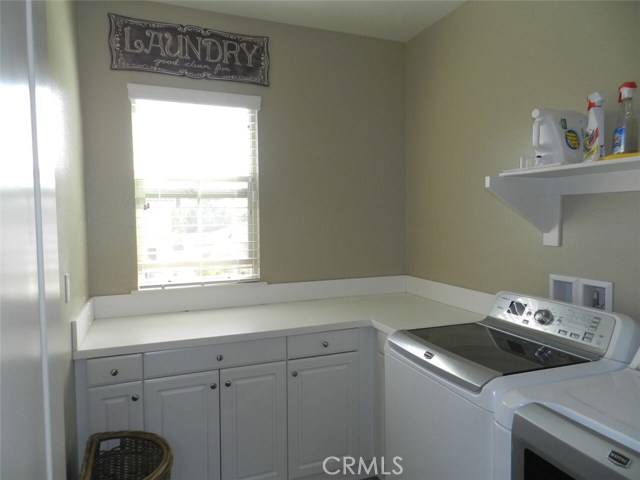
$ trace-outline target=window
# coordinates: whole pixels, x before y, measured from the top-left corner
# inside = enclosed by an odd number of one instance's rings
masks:
[[[172,285],[194,285],[218,282],[254,280],[259,278],[258,167],[257,140],[257,113],[260,107],[260,98],[247,96],[137,85],[129,85],[129,96],[131,101],[136,212],[138,288],[154,288]]]

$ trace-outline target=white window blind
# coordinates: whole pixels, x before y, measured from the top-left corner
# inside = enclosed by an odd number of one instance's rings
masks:
[[[129,96],[131,100],[136,211],[138,278],[139,288],[155,288],[173,285],[193,285],[220,282],[254,280],[259,278],[259,243],[257,113],[260,107],[260,98],[247,96],[138,85],[129,85]]]

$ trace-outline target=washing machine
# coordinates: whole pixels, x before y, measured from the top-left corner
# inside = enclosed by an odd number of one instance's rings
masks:
[[[509,392],[502,397],[495,411],[494,438],[496,446],[494,458],[496,471],[501,478],[510,478],[514,480],[533,479],[560,479],[593,480],[640,479],[640,350],[627,368],[612,372],[542,385],[526,387]]]
[[[640,326],[627,316],[510,292],[500,292],[496,296],[492,307],[484,319],[478,322],[398,331],[389,336],[385,345],[385,460],[400,466],[395,477],[405,480],[490,480],[501,474],[494,467],[494,415],[498,402],[506,392],[522,387],[544,384],[617,371],[626,368],[640,345]]]

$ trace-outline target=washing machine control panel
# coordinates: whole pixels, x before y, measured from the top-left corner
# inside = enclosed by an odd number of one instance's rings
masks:
[[[489,315],[494,318],[551,336],[562,343],[589,350],[604,355],[612,339],[616,322],[615,317],[599,310],[549,300],[502,292],[498,295]]]

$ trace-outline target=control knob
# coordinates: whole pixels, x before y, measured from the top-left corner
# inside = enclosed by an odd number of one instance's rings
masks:
[[[542,345],[534,354],[534,356],[542,363],[547,363],[552,357],[553,352],[549,349],[543,346]]]
[[[551,311],[547,309],[540,309],[535,312],[534,317],[535,321],[540,325],[549,325],[554,321],[554,317]]]

